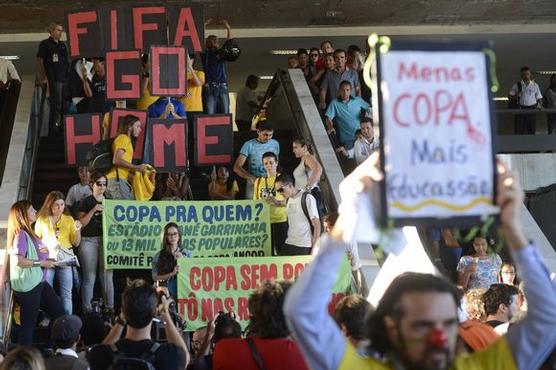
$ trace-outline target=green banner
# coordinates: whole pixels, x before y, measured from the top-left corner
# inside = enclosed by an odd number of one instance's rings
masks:
[[[178,275],[178,310],[186,323],[185,331],[192,331],[204,326],[220,311],[228,312],[234,310],[243,329],[249,322],[248,302],[249,294],[267,280],[294,280],[312,260],[313,256],[293,256],[290,257],[220,258],[203,258],[197,259],[179,258],[180,271]],[[330,304],[331,308],[350,291],[351,273],[350,265],[346,258],[341,266],[338,278],[334,286]]]
[[[103,244],[106,269],[150,269],[153,256],[161,249],[163,228],[168,222],[175,222],[180,227],[182,234],[182,247],[190,252],[193,257],[259,257],[271,255],[270,207],[262,201],[243,200],[233,201],[152,201],[145,202],[120,200],[105,200],[103,215]]]

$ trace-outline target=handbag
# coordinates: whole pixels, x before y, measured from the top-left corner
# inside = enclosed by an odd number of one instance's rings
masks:
[[[17,265],[17,255],[12,253],[11,255],[10,282],[12,289],[17,292],[28,292],[36,287],[42,280],[43,275],[41,267],[37,266],[23,268]],[[34,261],[38,260],[38,256],[35,244],[31,237],[26,232],[22,231],[21,232],[25,233],[28,245],[26,258]]]
[[[58,246],[58,252],[56,260],[56,263],[55,263],[57,267],[80,267],[78,259],[73,250],[74,249],[70,249],[60,246]]]

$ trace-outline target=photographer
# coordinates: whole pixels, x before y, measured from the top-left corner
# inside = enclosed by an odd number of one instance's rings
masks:
[[[241,326],[237,320],[234,312],[225,313],[220,311],[215,318],[210,322],[206,328],[204,338],[195,355],[194,364],[187,370],[209,370],[213,369],[213,355],[214,347],[221,339],[238,338],[242,338]]]
[[[159,306],[159,296],[156,289],[149,284],[142,280],[135,280],[125,290],[122,295],[122,311],[117,319],[116,323],[100,345],[93,347],[87,356],[91,370],[103,370],[114,368],[118,365],[123,367],[128,366],[135,369],[148,369],[148,363],[152,364],[158,370],[183,370],[189,362],[189,354],[181,334],[173,323],[169,308],[172,300],[164,295],[160,298],[162,302]],[[160,344],[151,340],[151,327],[157,312],[161,320],[165,322],[165,331],[168,343]],[[126,333],[124,338],[120,339],[125,327]]]
[[[153,281],[157,282],[159,285],[167,287],[170,294],[174,299],[177,297],[177,275],[179,271],[179,266],[177,262],[178,258],[187,257],[191,257],[190,253],[182,248],[182,236],[178,226],[176,223],[171,222],[166,225],[162,236],[162,249],[153,257],[152,264],[152,275]]]

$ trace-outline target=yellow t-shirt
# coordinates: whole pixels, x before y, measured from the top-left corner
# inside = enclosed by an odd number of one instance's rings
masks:
[[[468,355],[458,356],[449,370],[517,370],[513,357],[505,337],[501,337],[482,351],[473,353]],[[346,349],[338,370],[358,369],[361,370],[393,370],[391,364],[378,361],[371,358],[364,358],[358,355],[355,349],[351,343],[347,342]]]
[[[215,186],[214,191],[219,194],[224,195],[228,195],[227,185],[226,184],[222,184],[217,181],[215,183],[214,181]],[[239,188],[237,183],[238,182],[234,180],[232,184],[231,191],[231,192],[236,194],[239,192]],[[211,185],[212,184],[209,184],[209,190]]]
[[[146,111],[150,105],[156,102],[159,98],[158,96],[152,96],[151,97],[149,89],[150,83],[146,84],[140,99],[138,99],[136,103],[137,109]]]
[[[34,226],[35,233],[48,248],[50,253],[50,258],[56,258],[56,252],[55,248],[58,244],[66,248],[72,248],[76,240],[75,221],[70,215],[62,214],[62,215],[57,223],[53,223],[48,216],[39,216]],[[58,229],[58,237],[56,237],[56,229]]]
[[[122,159],[130,163],[132,162],[133,154],[134,149],[133,148],[130,137],[124,134],[119,134],[115,139],[112,145],[112,153],[114,153],[119,149],[123,149],[124,153]],[[119,178],[127,180],[128,178],[129,172],[128,168],[113,166],[111,170],[106,174],[106,179],[113,179],[117,177],[116,170],[117,168]]]
[[[269,195],[270,194],[274,195],[276,199],[280,201],[284,201],[285,199],[282,194],[276,192],[275,185],[276,176],[269,177],[258,177],[254,184],[254,188],[253,199],[258,200],[265,199],[265,195]],[[271,223],[279,223],[287,221],[287,210],[285,206],[277,206],[271,203],[270,208],[270,217]]]
[[[205,82],[205,73],[202,71],[193,70],[193,74],[194,72],[203,84],[200,86],[196,86],[192,78],[191,72],[187,72],[187,92],[189,96],[186,96],[180,99],[184,106],[186,112],[203,112],[202,95],[202,86]]]

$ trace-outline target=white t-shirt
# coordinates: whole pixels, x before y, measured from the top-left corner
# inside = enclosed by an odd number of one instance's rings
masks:
[[[303,192],[300,191],[297,195],[287,200],[288,230],[286,242],[288,244],[300,247],[311,248],[312,244],[312,238],[311,225],[304,213],[301,205],[301,201]],[[306,198],[307,210],[311,219],[318,219],[319,217],[315,198],[309,193]]]
[[[250,106],[248,103],[251,102],[257,103],[256,95],[255,91],[246,86],[244,86],[238,91],[236,101],[236,120],[241,121],[251,121],[257,110],[256,108]]]
[[[70,188],[67,194],[65,202],[67,206],[71,208],[77,203],[87,196],[92,195],[92,191],[89,185],[81,185],[79,182]]]
[[[542,95],[539,87],[537,83],[531,80],[527,86],[523,81],[519,81],[522,87],[522,93],[518,103],[522,106],[529,106],[536,105],[539,99],[542,99]],[[516,82],[510,90],[509,95],[514,96],[518,95],[518,87]]]

